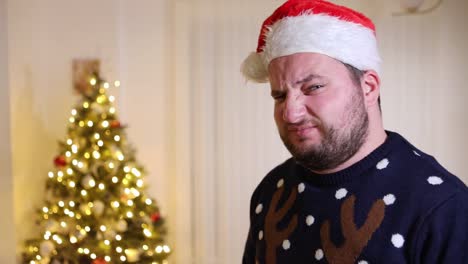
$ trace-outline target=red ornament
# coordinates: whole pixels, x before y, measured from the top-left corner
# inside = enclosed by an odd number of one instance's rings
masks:
[[[160,213],[156,212],[156,213],[151,214],[151,220],[153,223],[158,222],[161,218]]]
[[[107,264],[107,260],[106,262],[103,258],[98,258],[94,260],[93,260],[92,264]]]
[[[112,122],[111,120],[110,127],[113,128],[121,128],[121,123],[117,120],[113,120]]]
[[[54,163],[56,167],[63,167],[67,165],[67,164],[66,160],[64,156],[58,156],[54,159]]]

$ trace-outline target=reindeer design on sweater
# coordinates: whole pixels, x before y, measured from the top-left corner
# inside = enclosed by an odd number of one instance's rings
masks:
[[[320,235],[324,253],[329,264],[351,264],[355,262],[370,239],[375,231],[379,228],[384,218],[386,205],[382,199],[379,199],[374,202],[363,225],[359,229],[354,222],[354,211],[356,197],[351,195],[341,204],[341,228],[345,239],[344,243],[340,246],[335,245],[330,238],[330,220],[325,220],[322,224],[320,230]],[[279,230],[277,226],[294,204],[297,196],[297,189],[293,188],[286,200],[279,209],[277,207],[285,189],[281,183],[274,193],[265,218],[265,232],[266,253],[265,257],[266,264],[276,264],[276,250],[293,232],[297,226],[298,219],[297,213],[292,216],[286,228]]]

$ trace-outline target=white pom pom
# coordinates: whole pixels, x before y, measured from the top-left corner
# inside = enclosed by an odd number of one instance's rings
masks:
[[[268,82],[268,71],[266,66],[260,54],[256,52],[252,52],[244,61],[241,66],[241,72],[247,80],[259,83],[264,83]]]

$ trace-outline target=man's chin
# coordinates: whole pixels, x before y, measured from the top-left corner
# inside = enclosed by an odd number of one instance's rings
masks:
[[[304,140],[303,142],[297,143],[295,143],[289,142],[286,146],[291,154],[296,158],[298,158],[310,155],[310,153],[314,153],[315,151],[318,147],[318,143],[312,144],[314,143],[305,144]]]

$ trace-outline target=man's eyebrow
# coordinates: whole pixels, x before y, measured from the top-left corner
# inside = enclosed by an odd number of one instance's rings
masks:
[[[299,84],[307,82],[312,80],[313,79],[317,78],[321,78],[322,76],[314,74],[311,74],[309,75],[305,78],[296,82],[295,84]]]
[[[285,93],[284,91],[278,90],[274,90],[272,89],[270,94],[271,94],[272,97],[279,96]]]

